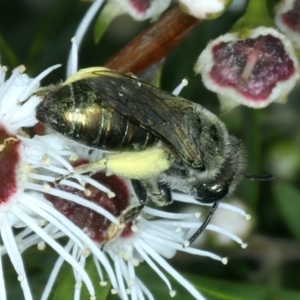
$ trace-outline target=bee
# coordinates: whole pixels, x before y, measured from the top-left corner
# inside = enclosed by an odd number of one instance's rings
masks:
[[[177,96],[146,83],[133,76],[116,72],[102,67],[95,67],[80,70],[63,83],[39,89],[35,94],[42,99],[36,110],[36,118],[44,125],[68,138],[86,146],[106,151],[107,155],[101,160],[76,167],[72,173],[57,179],[59,181],[74,174],[94,172],[105,169],[115,174],[129,178],[139,201],[137,205],[127,210],[123,222],[134,220],[141,212],[145,204],[150,200],[161,206],[172,203],[172,189],[190,195],[200,202],[212,204],[209,214],[196,232],[185,242],[184,247],[189,246],[207,226],[220,201],[234,190],[237,183],[245,176],[246,156],[244,148],[240,141],[229,134],[224,124],[220,119],[200,105]]]

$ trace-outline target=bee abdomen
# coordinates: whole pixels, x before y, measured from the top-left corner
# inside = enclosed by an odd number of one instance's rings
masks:
[[[144,129],[138,125],[133,123],[125,117],[120,114],[112,108],[108,106],[103,103],[101,106],[102,112],[97,132],[97,135],[92,143],[94,147],[112,151],[115,150],[120,151],[141,150],[151,146],[157,142],[157,138],[150,132]]]
[[[123,151],[142,150],[153,145],[158,141],[155,135],[130,121],[127,117],[122,115],[107,104],[104,99],[99,99],[96,94],[92,92],[90,88],[80,81],[79,83],[54,87],[45,93],[41,91],[36,94],[44,100],[37,106],[36,113],[36,118],[49,128],[61,133],[65,136],[82,144],[91,147],[111,151]],[[54,101],[59,98],[61,101]]]

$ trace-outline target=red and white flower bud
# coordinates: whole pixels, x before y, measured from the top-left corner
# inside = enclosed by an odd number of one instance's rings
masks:
[[[181,8],[184,13],[188,14],[200,19],[214,19],[218,17],[225,11],[227,7],[231,4],[232,0],[214,0],[210,1],[204,0],[178,0],[179,4]]]
[[[210,42],[201,54],[195,66],[196,73],[201,73],[203,82],[208,89],[217,93],[221,103],[223,112],[229,110],[235,106],[241,104],[254,108],[262,108],[275,101],[284,103],[288,94],[294,87],[299,77],[299,67],[292,43],[283,35],[273,28],[259,27],[250,31],[247,37],[241,37],[238,32],[226,34]]]
[[[287,35],[287,36],[295,45],[298,50],[300,50],[300,0],[282,0],[280,4],[278,5],[276,13],[275,21],[280,30]]]

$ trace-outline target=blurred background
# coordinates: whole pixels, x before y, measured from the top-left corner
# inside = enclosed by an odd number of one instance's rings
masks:
[[[237,232],[248,245],[247,249],[242,249],[237,245],[220,240],[217,234],[207,234],[202,237],[199,246],[229,258],[229,263],[225,266],[213,260],[178,253],[170,263],[181,271],[211,299],[300,299],[300,151],[300,104],[299,100],[300,88],[299,83],[289,96],[288,102],[284,105],[274,103],[263,109],[256,110],[240,106],[221,118],[227,126],[230,133],[242,140],[248,151],[248,174],[274,174],[274,180],[267,182],[256,182],[245,179],[238,187],[233,196],[224,200],[242,207],[253,217],[249,222],[221,211],[216,214],[214,222]],[[48,67],[59,63],[64,65],[45,78],[42,85],[58,82],[64,80],[66,72],[65,68],[70,48],[70,42],[81,19],[90,5],[89,1],[69,0],[0,0],[0,46],[1,64],[7,66],[10,70],[21,64],[25,65],[29,76],[34,77]],[[180,95],[200,104],[219,115],[219,105],[216,95],[204,88],[200,76],[194,74],[193,67],[198,57],[208,41],[228,32],[237,19],[242,16],[245,8],[245,1],[237,0],[234,6],[216,20],[206,21],[196,28],[192,32],[166,59],[161,78],[161,88],[171,92],[183,78],[188,78],[189,84]],[[79,67],[100,66],[134,37],[150,25],[150,21],[138,22],[125,15],[114,20],[97,46],[93,41],[93,23],[84,39],[80,52]],[[33,248],[23,254],[32,286],[38,299],[51,269],[46,265],[52,265],[57,255],[47,248],[47,256]],[[22,294],[15,282],[16,276],[7,257],[4,258],[4,267],[12,272],[5,272],[7,288],[10,292],[9,299],[22,299]],[[142,267],[141,276],[149,276],[148,270]],[[271,14],[276,1],[269,1]],[[178,287],[179,295],[185,295],[183,291]],[[218,291],[224,292],[228,297],[224,298]],[[151,289],[151,284],[156,285],[155,281],[149,283]],[[161,300],[162,293],[156,298]],[[162,288],[167,296],[167,290]],[[171,209],[177,209],[175,205]]]

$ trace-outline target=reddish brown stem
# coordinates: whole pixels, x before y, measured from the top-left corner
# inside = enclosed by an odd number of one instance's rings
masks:
[[[131,72],[135,74],[138,74],[152,65],[159,62],[171,52],[174,48],[180,44],[183,39],[187,37],[191,30],[197,25],[201,23],[201,21],[191,16],[185,14],[181,12],[178,6],[175,6],[165,14],[155,23],[145,30],[116,54],[109,59],[104,65],[106,67],[121,72]]]

